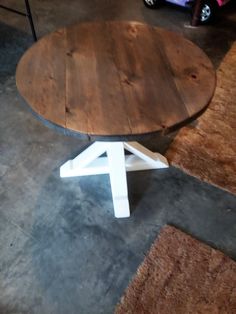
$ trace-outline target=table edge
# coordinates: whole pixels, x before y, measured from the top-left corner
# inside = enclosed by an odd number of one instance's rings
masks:
[[[97,141],[105,141],[109,142],[124,141],[132,141],[134,140],[139,141],[155,137],[156,136],[167,136],[171,133],[175,132],[186,126],[195,120],[203,114],[207,110],[213,96],[212,97],[207,105],[194,115],[187,120],[185,120],[171,127],[151,132],[138,134],[116,135],[104,135],[88,134],[72,130],[73,129],[64,128],[61,126],[46,119],[36,112],[32,108],[20,93],[20,96],[23,101],[23,105],[26,109],[26,110],[32,114],[32,116],[42,123],[43,125],[56,132],[65,136],[68,136],[80,139],[80,140]]]

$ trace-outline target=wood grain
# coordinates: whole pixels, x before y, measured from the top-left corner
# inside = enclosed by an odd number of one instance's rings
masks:
[[[210,61],[201,49],[181,36],[162,29],[135,22],[97,22],[73,25],[53,33],[43,38],[26,52],[18,65],[16,76],[17,86],[21,94],[36,113],[50,122],[68,130],[95,136],[128,136],[167,131],[181,124],[185,124],[202,112],[212,98],[215,87],[215,72]]]
[[[65,126],[65,46],[65,30],[60,30],[40,40],[29,49],[23,56],[17,69],[16,80],[18,89],[22,95],[35,112],[44,118],[58,125]]]

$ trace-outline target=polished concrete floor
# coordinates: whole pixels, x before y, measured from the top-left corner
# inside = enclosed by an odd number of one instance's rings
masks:
[[[236,198],[232,195],[189,176],[174,168],[163,170],[129,173],[128,180],[132,216],[128,219],[114,219],[109,179],[106,175],[80,178],[64,179],[59,178],[59,168],[62,163],[75,155],[89,144],[88,142],[64,136],[44,126],[32,116],[16,89],[14,76],[16,65],[24,51],[31,46],[32,41],[28,25],[23,17],[0,11],[0,186],[0,313],[29,314],[84,314],[112,313],[124,290],[162,227],[167,223],[174,225],[210,245],[219,249],[235,259],[236,255]],[[200,46],[208,54],[216,68],[230,47],[236,36],[236,7],[234,1],[222,10],[214,25],[196,28],[189,28],[190,15],[188,11],[169,5],[164,6],[157,11],[147,10],[140,0],[119,1],[115,0],[71,0],[65,1],[31,0],[37,32],[40,37],[61,26],[76,22],[95,20],[138,20],[179,32]],[[154,139],[147,145],[163,150],[168,139]],[[1,1],[16,6],[21,7],[21,1]]]

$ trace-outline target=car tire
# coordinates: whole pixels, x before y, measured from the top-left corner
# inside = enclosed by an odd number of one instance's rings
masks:
[[[143,0],[145,6],[151,9],[155,9],[160,5],[161,1],[162,0]]]
[[[201,10],[200,19],[200,24],[207,24],[211,22],[212,22],[215,17],[217,7],[215,3],[215,1],[209,0],[205,0],[203,3]]]

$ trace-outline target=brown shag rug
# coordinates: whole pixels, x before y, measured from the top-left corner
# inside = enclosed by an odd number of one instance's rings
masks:
[[[162,231],[142,264],[139,268],[135,277],[132,281],[117,307],[115,313],[120,314],[204,314],[236,314],[236,263],[222,253],[196,240],[175,228],[167,225]]]
[[[196,126],[189,126],[182,128],[174,140],[166,154],[166,156],[172,165],[182,169],[185,172],[211,184],[215,185],[232,193],[236,193],[236,41],[223,60],[217,71],[217,85],[215,94],[208,109],[199,119]]]

